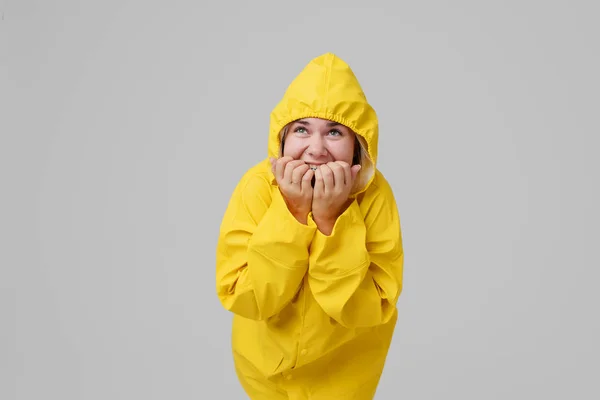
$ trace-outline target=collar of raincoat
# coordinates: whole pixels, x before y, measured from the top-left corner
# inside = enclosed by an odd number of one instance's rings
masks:
[[[290,84],[281,100],[271,112],[268,151],[269,157],[281,158],[281,142],[283,132],[287,125],[296,120],[304,118],[321,118],[337,122],[350,128],[358,135],[361,148],[361,168],[350,196],[353,197],[366,190],[374,178],[377,159],[378,131],[378,119],[375,111],[367,101],[366,97],[355,75],[347,63],[332,53],[326,53],[311,60]],[[276,183],[273,176],[272,182]]]

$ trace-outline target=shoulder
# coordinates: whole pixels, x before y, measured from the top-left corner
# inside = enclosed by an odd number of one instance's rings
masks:
[[[259,162],[248,169],[242,176],[236,188],[236,195],[240,197],[244,203],[249,204],[253,203],[257,199],[264,201],[270,201],[272,188],[272,175],[270,169],[270,164],[268,159]]]
[[[376,169],[375,171],[375,175],[371,183],[365,192],[361,195],[360,202],[362,203],[364,202],[371,203],[377,200],[377,199],[387,201],[385,200],[390,200],[394,201],[394,194],[392,188],[390,184],[384,175],[380,170]]]
[[[223,224],[233,223],[235,221],[252,221],[256,223],[260,220],[272,202],[272,191],[270,165],[268,159],[252,166],[244,172],[240,179],[237,183],[227,205],[223,219]]]
[[[378,237],[384,232],[394,232],[399,231],[399,212],[396,200],[390,184],[383,174],[378,170],[376,170],[375,176],[370,185],[364,193],[362,199],[360,199],[359,204],[367,229],[367,237],[372,241],[374,237]],[[388,230],[390,226],[394,226],[398,229]]]

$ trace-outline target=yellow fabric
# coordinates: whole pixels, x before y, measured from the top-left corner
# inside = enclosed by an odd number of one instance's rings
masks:
[[[372,399],[382,371],[397,319],[396,304],[402,289],[403,263],[404,258],[399,217],[392,189],[380,171],[376,170],[378,130],[377,116],[367,101],[356,78],[347,64],[330,52],[312,60],[289,86],[282,100],[273,110],[268,144],[268,156],[279,156],[282,129],[293,120],[308,117],[326,118],[348,126],[364,139],[371,169],[362,176],[364,183],[353,195],[352,203],[337,220],[330,236],[320,233],[310,214],[307,225],[300,224],[289,212],[271,173],[268,158],[247,170],[234,191],[222,221],[216,255],[216,290],[223,307],[233,313],[232,347],[238,377],[251,399]]]

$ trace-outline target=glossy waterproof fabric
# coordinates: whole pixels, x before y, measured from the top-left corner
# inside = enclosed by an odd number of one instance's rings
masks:
[[[351,204],[337,220],[331,235],[327,236],[319,232],[310,214],[307,225],[299,223],[288,210],[271,172],[268,158],[250,168],[234,190],[222,221],[216,255],[216,290],[223,307],[233,313],[232,349],[237,373],[243,387],[251,399],[358,399],[373,399],[385,362],[397,319],[396,305],[402,289],[403,265],[404,258],[399,217],[394,196],[388,182],[376,168],[378,135],[377,117],[349,66],[334,54],[328,53],[313,59],[289,86],[280,103],[272,110],[268,144],[268,156],[279,157],[281,130],[290,122],[304,117],[319,117],[343,123],[362,137],[369,155],[363,159],[370,165],[361,170],[363,183],[353,194]]]

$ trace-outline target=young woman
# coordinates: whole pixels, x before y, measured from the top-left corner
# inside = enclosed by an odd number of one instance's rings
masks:
[[[267,159],[250,168],[236,187],[222,221],[216,255],[216,290],[222,306],[233,313],[232,347],[237,376],[251,400],[350,399],[373,399],[386,359],[397,319],[396,304],[401,292],[404,260],[400,222],[395,199],[389,184],[377,167],[378,121],[353,72],[345,62],[330,52],[312,60],[293,81],[271,114]]]

